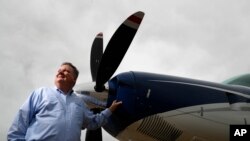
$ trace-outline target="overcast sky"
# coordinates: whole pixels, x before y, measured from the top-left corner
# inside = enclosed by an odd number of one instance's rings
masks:
[[[42,86],[53,86],[54,76],[60,64],[64,61],[69,61],[76,65],[80,70],[80,74],[78,82],[87,82],[91,81],[89,62],[90,48],[95,35],[99,32],[103,32],[104,36],[104,45],[106,46],[111,36],[122,22],[131,14],[137,11],[141,11],[145,12],[145,17],[125,57],[115,74],[132,70],[165,74],[198,79],[209,81],[220,82],[233,76],[241,74],[249,73],[250,67],[249,57],[250,51],[250,15],[250,0],[156,0],[104,0],[102,1],[91,0],[0,0],[0,80],[0,114],[0,140],[6,140],[6,133],[18,109],[28,96],[32,90]],[[104,140],[116,140],[106,133],[104,133]]]

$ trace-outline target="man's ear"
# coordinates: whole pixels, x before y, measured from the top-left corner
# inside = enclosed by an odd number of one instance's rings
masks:
[[[78,78],[73,78],[74,83],[76,83],[77,79]]]
[[[76,83],[76,79],[72,79],[74,83],[73,86],[74,87]]]

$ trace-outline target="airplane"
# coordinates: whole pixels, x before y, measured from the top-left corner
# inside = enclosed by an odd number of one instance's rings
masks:
[[[230,125],[250,125],[250,74],[246,74],[231,78],[221,83],[210,82],[206,81],[167,75],[133,71],[124,72],[112,77],[123,58],[138,29],[144,16],[144,12],[138,11],[127,18],[119,27],[111,38],[104,52],[103,51],[103,33],[99,33],[96,37],[92,45],[90,61],[91,67],[92,82],[84,85],[79,85],[75,92],[84,97],[90,109],[97,113],[110,106],[113,100],[123,101],[122,105],[109,117],[108,122],[102,128],[115,138],[122,141],[228,141],[230,136],[229,133]],[[102,141],[101,128],[96,130],[87,130],[85,141]]]

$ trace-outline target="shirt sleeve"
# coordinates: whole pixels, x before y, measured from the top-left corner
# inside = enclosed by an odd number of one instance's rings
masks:
[[[25,141],[25,138],[26,132],[28,128],[33,116],[34,116],[35,112],[35,104],[37,101],[37,95],[35,91],[28,97],[28,98],[20,108],[12,124],[9,129],[7,136],[7,140],[10,141],[14,141],[16,140],[21,141]]]
[[[88,110],[88,111],[84,113],[86,114],[85,117],[83,124],[83,128],[86,128],[92,130],[99,128],[107,123],[108,119],[108,117],[110,117],[112,113],[108,108],[106,109],[100,113],[98,114],[92,114],[94,113]]]

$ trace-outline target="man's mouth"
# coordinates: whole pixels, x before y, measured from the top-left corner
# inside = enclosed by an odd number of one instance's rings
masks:
[[[66,77],[62,74],[58,74],[57,77],[60,78],[64,78]]]

